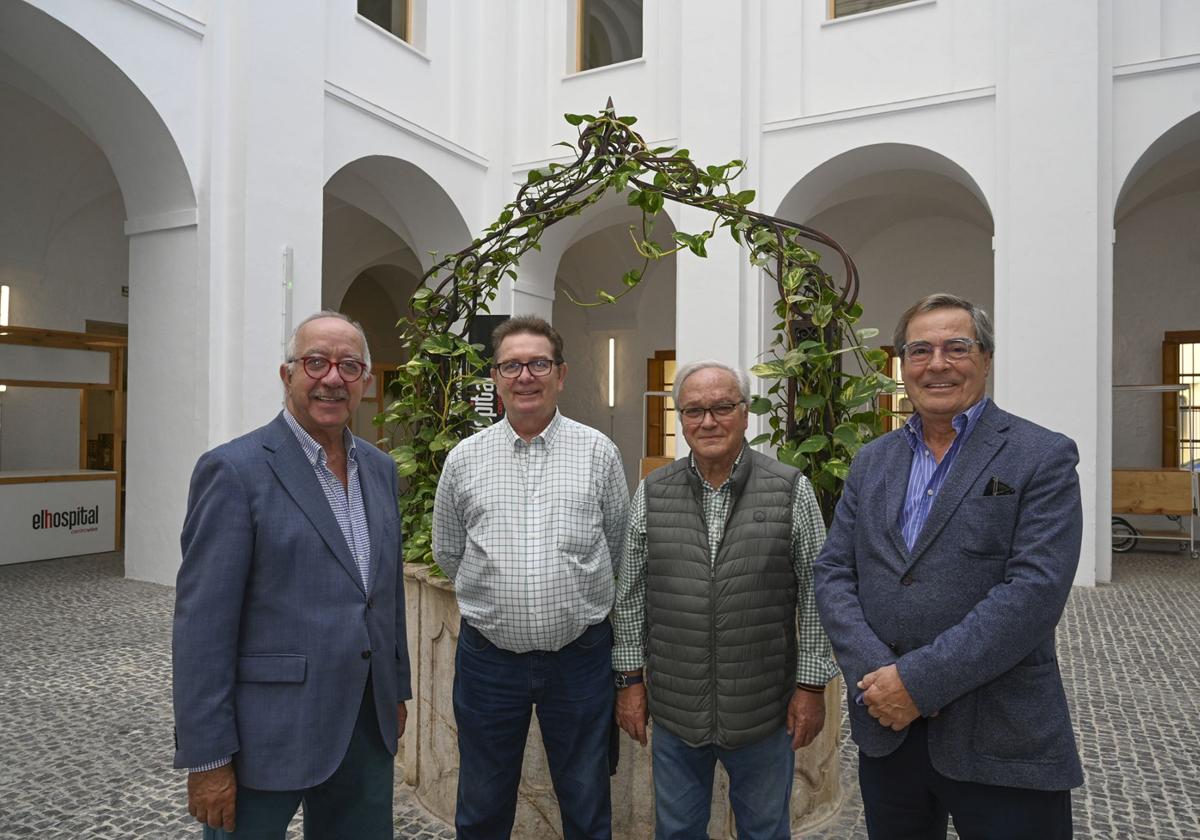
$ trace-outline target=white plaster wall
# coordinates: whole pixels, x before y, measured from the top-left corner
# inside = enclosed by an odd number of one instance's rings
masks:
[[[0,283],[11,286],[10,324],[82,332],[87,319],[126,323],[128,307],[120,287],[128,282],[128,248],[123,231],[124,209],[118,187],[105,156],[90,139],[49,109],[12,88],[0,85],[0,122],[23,130],[0,132],[0,182],[6,186],[0,205]],[[12,387],[0,397],[0,466],[4,469],[79,468],[79,391]]]
[[[919,2],[888,8],[877,13],[827,21],[827,0],[767,0],[763,9],[764,81],[764,120],[773,121],[939,95],[994,84],[993,0]]]
[[[619,279],[625,271],[641,265],[624,226],[613,226],[586,237],[566,251],[559,266],[560,290],[553,303],[553,323],[564,339],[564,354],[568,363],[568,381],[559,402],[563,413],[612,437],[621,453],[627,479],[632,489],[639,477],[643,429],[642,395],[646,388],[646,362],[657,350],[675,349],[674,321],[677,263],[687,258],[668,257],[650,264],[641,284],[613,306],[581,307],[574,304],[560,291],[565,287],[582,302],[594,301],[598,288],[617,293],[622,287]],[[608,407],[608,338],[616,338],[614,409]],[[670,227],[660,222],[657,239],[669,241]]]
[[[1161,345],[1165,330],[1200,330],[1200,191],[1194,190],[1163,198],[1138,208],[1119,224],[1114,252],[1114,313],[1113,380],[1115,384],[1150,384],[1162,382]],[[1161,467],[1161,397],[1155,394],[1118,393],[1113,395],[1113,468]]]

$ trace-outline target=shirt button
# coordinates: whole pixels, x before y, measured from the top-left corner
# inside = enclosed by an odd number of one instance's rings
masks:
[[[362,651],[361,656],[364,660],[371,658],[371,651],[369,650]]]
[[[933,489],[928,489],[927,491],[927,495],[930,496],[934,495],[934,493]]]
[[[901,579],[900,583],[904,586],[910,586],[914,581],[912,574],[906,573]]]

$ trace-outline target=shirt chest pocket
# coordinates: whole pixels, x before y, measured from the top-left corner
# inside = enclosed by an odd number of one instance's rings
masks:
[[[558,498],[554,505],[554,524],[557,546],[560,552],[571,555],[586,555],[603,538],[602,515],[600,504],[596,499],[581,495],[565,495]]]

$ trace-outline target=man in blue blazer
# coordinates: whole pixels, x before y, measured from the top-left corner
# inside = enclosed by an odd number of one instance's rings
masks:
[[[1070,789],[1082,783],[1082,773],[1056,656],[1055,630],[1070,590],[1079,557],[1082,519],[1075,444],[1070,439],[1000,410],[984,394],[994,346],[991,324],[985,312],[959,297],[937,293],[918,302],[902,316],[895,335],[905,389],[916,411],[905,426],[863,447],[855,459],[826,542],[813,570],[818,608],[847,683],[852,736],[860,749],[859,778],[871,838],[946,838],[948,814],[962,837],[1053,839],[1071,837]]]
[[[350,433],[347,425],[370,378],[370,355],[360,326],[339,313],[323,312],[304,320],[293,333],[280,374],[286,390],[285,409],[269,424],[202,455],[193,473],[182,537],[183,561],[178,575],[173,641],[176,768],[188,768],[189,812],[205,825],[204,837],[279,838],[303,801],[306,838],[392,838],[393,758],[406,721],[405,700],[411,697],[406,635],[396,470],[390,457]]]

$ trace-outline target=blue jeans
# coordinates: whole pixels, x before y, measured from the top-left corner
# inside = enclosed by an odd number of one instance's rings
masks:
[[[790,805],[794,768],[794,753],[791,748],[791,738],[784,727],[761,741],[738,749],[724,749],[714,745],[691,747],[661,726],[654,726],[652,736],[653,779],[655,788],[656,840],[703,840],[707,834],[716,761],[720,761],[729,776],[730,798],[739,840],[787,840],[790,836]]]
[[[511,836],[522,764],[532,710],[536,708],[553,784],[559,803],[565,840],[611,838],[611,807],[608,748],[614,698],[611,664],[612,630],[608,621],[589,627],[578,639],[558,651],[517,654],[497,648],[464,620],[460,625],[453,695],[460,757],[456,820],[457,837],[461,840],[498,840]]]

